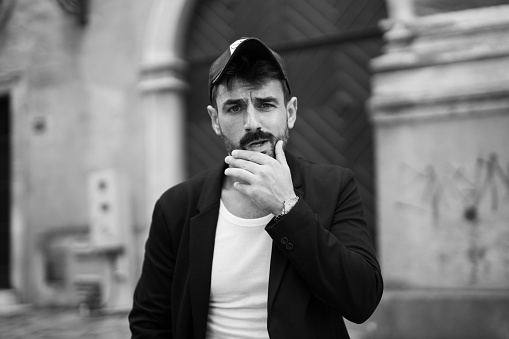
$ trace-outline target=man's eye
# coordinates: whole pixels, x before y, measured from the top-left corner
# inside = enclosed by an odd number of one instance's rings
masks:
[[[263,109],[268,109],[273,107],[273,105],[268,103],[263,103],[259,106]]]
[[[239,107],[241,106],[233,106],[228,109],[229,112],[235,113],[239,112],[241,108]]]

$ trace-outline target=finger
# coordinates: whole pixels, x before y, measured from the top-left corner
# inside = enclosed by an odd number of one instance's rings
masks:
[[[235,182],[233,186],[236,189],[240,192],[246,195],[248,195],[249,184],[244,184],[239,182]]]
[[[235,168],[239,168],[244,169],[252,173],[255,173],[260,165],[257,163],[250,161],[242,159],[237,159],[231,156],[226,156],[225,161],[230,167]]]
[[[224,172],[226,176],[231,177],[235,179],[249,183],[253,182],[254,175],[250,172],[243,169],[237,168],[226,168]]]
[[[262,165],[267,163],[274,159],[265,154],[259,152],[244,150],[233,150],[231,154],[234,158],[247,160]]]
[[[282,140],[278,140],[275,146],[275,150],[276,160],[282,164],[287,166],[287,162],[285,154],[283,148],[283,142]]]

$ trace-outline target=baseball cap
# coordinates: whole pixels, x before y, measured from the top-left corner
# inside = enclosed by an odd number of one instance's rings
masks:
[[[248,55],[255,58],[266,59],[274,63],[280,72],[288,89],[289,93],[291,93],[291,91],[284,64],[282,57],[271,49],[263,42],[259,39],[254,37],[244,37],[233,42],[223,54],[212,63],[209,72],[209,97],[212,102],[212,89],[213,87],[221,77],[224,71],[230,64],[233,60],[242,55]]]

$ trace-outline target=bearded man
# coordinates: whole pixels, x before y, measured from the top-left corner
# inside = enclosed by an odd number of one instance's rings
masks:
[[[214,132],[224,140],[227,155],[224,162],[166,191],[156,203],[146,249],[142,273],[134,295],[134,305],[129,317],[133,338],[265,339],[349,338],[343,317],[358,324],[368,319],[379,303],[384,288],[381,273],[363,213],[363,207],[352,172],[339,166],[313,163],[293,156],[284,150],[297,117],[297,97],[292,97],[283,59],[257,38],[244,38],[235,42],[212,64],[209,74],[210,104],[207,108]]]

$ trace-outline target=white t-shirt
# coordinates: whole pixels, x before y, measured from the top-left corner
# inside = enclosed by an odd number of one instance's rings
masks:
[[[216,234],[212,268],[211,287],[206,339],[262,339],[269,338],[267,330],[267,309],[268,285],[272,240],[264,229],[273,216],[272,214],[257,219],[245,219],[237,217],[229,212],[221,200]]]

